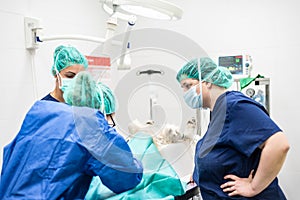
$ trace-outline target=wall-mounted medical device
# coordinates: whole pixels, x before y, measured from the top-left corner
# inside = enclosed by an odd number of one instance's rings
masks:
[[[234,84],[232,85],[230,89],[233,90],[241,91],[243,93],[247,96],[253,99],[264,106],[269,113],[270,113],[270,78],[257,78],[254,80],[247,86],[241,90],[240,83],[241,78],[235,78],[234,80]]]
[[[223,56],[219,57],[218,61],[219,66],[225,67],[228,68],[235,78],[237,78],[250,77],[252,68],[252,60],[251,56],[247,55],[235,55],[231,56]]]

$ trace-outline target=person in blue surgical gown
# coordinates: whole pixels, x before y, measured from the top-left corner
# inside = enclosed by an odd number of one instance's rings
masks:
[[[84,199],[93,176],[99,176],[104,185],[115,193],[120,193],[133,188],[141,182],[143,172],[143,168],[140,162],[134,158],[130,148],[124,138],[117,133],[114,128],[110,127],[103,114],[98,110],[103,100],[99,98],[96,84],[87,72],[80,72],[74,78],[65,93],[74,107],[64,103],[41,100],[36,102],[30,109],[26,115],[20,130],[11,143],[4,148],[4,157],[1,175],[0,192],[0,199],[36,199],[40,200],[59,199]]]
[[[268,113],[262,105],[237,91],[227,91],[233,81],[231,73],[225,68],[217,66],[210,58],[204,58],[191,60],[181,68],[177,74],[177,79],[184,91],[184,100],[190,107],[195,109],[202,108],[208,108],[211,112],[211,117],[208,129],[202,139],[197,142],[195,156],[195,166],[193,175],[193,179],[200,188],[201,194],[204,200],[246,199],[259,200],[282,200],[286,199],[284,194],[279,185],[277,176],[284,163],[289,147],[287,139],[281,130],[269,116]]]

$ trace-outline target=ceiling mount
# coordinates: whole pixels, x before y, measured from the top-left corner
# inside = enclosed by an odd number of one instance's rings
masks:
[[[171,3],[164,0],[99,0],[102,4],[103,8],[108,14],[118,16],[116,17],[127,21],[129,17],[133,15],[137,15],[154,19],[167,20],[177,20],[181,19],[183,12],[181,8]]]

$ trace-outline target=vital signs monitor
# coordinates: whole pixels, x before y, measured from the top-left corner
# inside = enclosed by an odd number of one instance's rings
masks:
[[[225,67],[228,68],[235,78],[239,78],[250,77],[250,75],[252,67],[252,60],[251,56],[247,55],[236,55],[232,56],[223,56],[219,57],[219,66]]]

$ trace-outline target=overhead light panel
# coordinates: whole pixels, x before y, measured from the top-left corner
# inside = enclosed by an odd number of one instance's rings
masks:
[[[128,18],[132,15],[137,15],[154,19],[167,20],[177,20],[181,19],[182,15],[183,12],[181,8],[171,3],[164,0],[101,0],[99,1],[103,3],[103,8],[108,14],[113,15],[113,14],[117,17],[124,20],[128,20]]]

